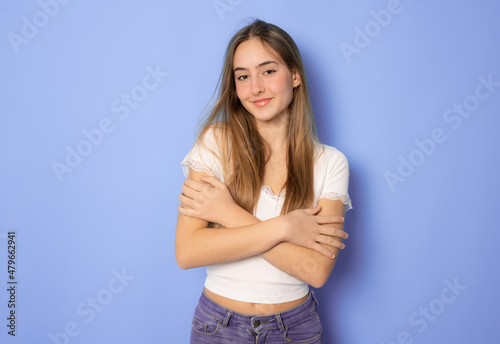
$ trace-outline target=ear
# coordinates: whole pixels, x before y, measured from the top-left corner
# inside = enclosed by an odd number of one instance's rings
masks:
[[[297,70],[293,70],[292,73],[292,80],[293,88],[295,88],[301,84],[301,79],[299,73],[298,74]]]

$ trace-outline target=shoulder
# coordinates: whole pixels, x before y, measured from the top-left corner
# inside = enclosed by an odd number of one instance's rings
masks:
[[[230,130],[228,128],[224,123],[218,122],[219,123],[214,123],[207,127],[201,129],[196,141],[196,143],[201,143],[209,146],[212,148],[221,147],[223,143],[227,142],[228,136],[230,134]]]
[[[199,133],[197,139],[197,141],[207,142],[216,141],[223,133],[224,129],[223,125],[216,123],[204,128],[202,128]]]
[[[200,172],[204,172],[211,176],[215,176],[220,180],[222,180],[222,154],[223,150],[222,147],[224,130],[222,126],[215,124],[201,130],[193,146],[188,154],[181,163],[185,176],[189,175],[189,169]]]
[[[216,123],[201,129],[198,135],[195,143],[195,147],[200,146],[214,152],[219,152],[227,139],[227,133],[228,131],[223,124]]]
[[[316,143],[315,152],[315,161],[317,165],[322,166],[348,166],[348,161],[345,155],[339,150],[335,147],[320,143]]]

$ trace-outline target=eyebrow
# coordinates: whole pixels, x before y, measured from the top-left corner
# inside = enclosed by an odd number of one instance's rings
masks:
[[[279,64],[275,61],[266,61],[264,62],[263,62],[256,66],[255,68],[259,68],[266,65],[273,64],[273,63],[275,64]],[[236,67],[233,71],[234,72],[241,70],[247,70],[247,68],[240,67]]]

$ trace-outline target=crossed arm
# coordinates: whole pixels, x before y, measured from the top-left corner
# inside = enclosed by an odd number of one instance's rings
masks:
[[[207,177],[205,173],[191,170],[189,175],[182,187],[176,233],[176,257],[180,268],[189,268],[233,261],[260,254],[270,263],[279,269],[315,287],[321,287],[327,280],[334,266],[339,249],[345,248],[341,240],[347,238],[347,234],[343,231],[344,204],[340,201],[321,199],[316,207],[310,209],[296,210],[287,214],[265,221],[261,221],[237,205],[233,200],[226,186],[214,177]],[[225,228],[207,228],[209,222],[219,223]]]

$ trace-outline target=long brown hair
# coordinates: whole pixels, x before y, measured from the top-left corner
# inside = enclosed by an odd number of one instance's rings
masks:
[[[264,170],[268,158],[264,140],[258,132],[254,117],[244,108],[237,96],[233,66],[234,54],[239,44],[256,37],[280,58],[290,71],[295,71],[300,75],[301,84],[293,89],[293,98],[289,106],[287,165],[286,195],[281,214],[285,214],[293,210],[310,207],[314,197],[314,173],[313,166],[314,162],[315,144],[318,141],[309,96],[305,72],[299,50],[291,37],[278,26],[256,19],[253,23],[240,29],[230,41],[226,50],[223,67],[217,86],[219,91],[215,102],[202,125],[198,140],[202,137],[209,128],[217,128],[214,132],[219,147],[225,182],[229,188],[236,203],[252,214],[259,198]]]

